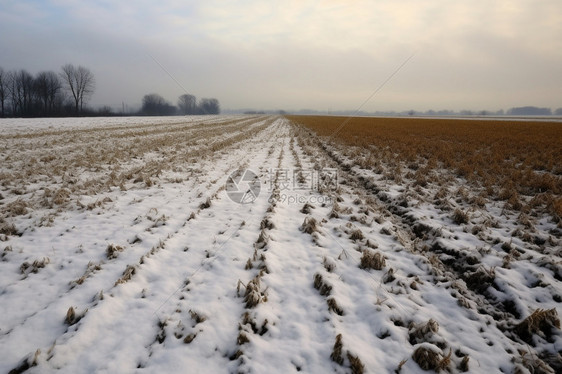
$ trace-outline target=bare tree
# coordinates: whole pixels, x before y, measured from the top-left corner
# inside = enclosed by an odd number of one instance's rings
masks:
[[[188,94],[182,94],[178,99],[178,105],[180,113],[185,115],[196,114],[197,108],[196,97],[192,95]]]
[[[10,112],[12,116],[17,115],[18,103],[17,105],[16,94],[17,89],[16,87],[15,72],[10,71],[7,72],[5,77],[6,85],[6,95],[7,101],[10,105]]]
[[[33,87],[33,83],[34,81],[32,75],[23,69],[15,72],[8,73],[8,92],[12,106],[12,114],[14,115],[27,116],[31,114],[32,105],[34,92]]]
[[[93,94],[95,87],[95,80],[93,75],[90,70],[82,66],[75,67],[73,64],[67,64],[62,67],[62,71],[60,75],[68,90],[70,92],[75,104],[75,108],[76,112],[82,111],[84,102]]]
[[[58,76],[52,71],[39,72],[35,79],[35,88],[38,101],[41,107],[41,111],[43,115],[48,114],[52,114],[62,86]]]
[[[200,101],[199,105],[199,109],[202,113],[203,114],[219,114],[220,112],[220,105],[218,100],[214,98],[202,98]]]
[[[144,95],[142,102],[142,106],[141,113],[145,115],[171,115],[175,114],[176,108],[168,103],[163,97],[155,93]]]
[[[5,117],[5,104],[7,93],[7,78],[8,76],[6,72],[0,66],[0,108],[1,112],[0,113],[0,117]]]

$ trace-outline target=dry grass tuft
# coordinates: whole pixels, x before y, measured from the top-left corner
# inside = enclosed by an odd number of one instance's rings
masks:
[[[67,312],[64,322],[69,325],[73,325],[75,323],[75,319],[76,315],[75,310],[73,307],[70,307]]]
[[[119,252],[122,252],[124,248],[121,246],[117,246],[113,244],[110,244],[106,249],[106,256],[109,260],[114,259],[118,257]]]
[[[18,235],[18,232],[14,224],[2,223],[0,226],[0,234],[8,236],[13,236]]]
[[[249,257],[245,266],[245,270],[249,270],[253,268],[253,264],[251,259]]]
[[[238,336],[237,339],[237,345],[239,345],[239,346],[250,342],[249,338],[247,336],[244,332],[240,331]]]
[[[38,349],[32,354],[30,354],[23,358],[18,364],[18,366],[13,369],[9,371],[9,374],[20,374],[25,372],[31,368],[37,366],[38,362],[38,357],[41,353],[42,352]]]
[[[331,259],[327,257],[324,257],[323,260],[323,265],[326,270],[326,271],[331,272],[336,268],[336,263]]]
[[[472,272],[468,272],[463,275],[463,277],[466,283],[467,287],[481,294],[485,292],[494,282],[495,278],[495,270],[493,267],[489,269],[484,268],[484,266],[480,266],[476,271]]]
[[[211,200],[208,196],[207,199],[199,205],[199,209],[202,210],[210,208],[212,204],[211,201]]]
[[[430,344],[426,344],[418,346],[414,352],[412,356],[413,360],[424,370],[434,370],[437,372],[439,372],[444,364],[443,360],[446,360],[442,356],[437,347]]]
[[[344,311],[343,310],[337,303],[334,297],[331,297],[327,299],[327,302],[329,310],[340,316],[342,316],[344,315]]]
[[[40,270],[39,269],[43,268],[48,264],[50,263],[50,258],[46,257],[40,260],[34,260],[31,264],[27,262],[22,263],[20,266],[20,272],[23,274],[36,273]]]
[[[87,312],[89,310],[85,310],[81,313],[77,313],[74,307],[70,307],[67,311],[64,321],[67,325],[71,326],[79,322],[84,316]]]
[[[136,272],[136,267],[132,265],[128,265],[124,272],[123,271],[122,277],[115,282],[115,286],[119,284],[121,284],[125,283],[131,279],[132,277]]]
[[[392,268],[390,268],[384,275],[382,279],[383,283],[385,284],[393,282],[396,278],[394,275],[394,269]]]
[[[74,287],[75,285],[79,285],[83,284],[86,279],[93,273],[97,271],[101,270],[101,264],[97,263],[94,263],[90,261],[88,264],[85,272],[81,277],[74,281],[70,282],[71,286]]]
[[[318,225],[316,219],[312,217],[306,217],[301,227],[301,230],[306,233],[311,235],[315,232],[318,232]]]
[[[331,294],[332,286],[324,281],[323,277],[318,273],[317,272],[314,276],[314,288],[317,289],[322,296],[327,296]]]
[[[409,359],[403,359],[398,365],[396,369],[395,370],[395,374],[400,374],[402,369],[402,368],[407,361]]]
[[[350,239],[353,241],[362,240],[364,239],[364,236],[361,230],[359,229],[355,229],[357,230],[353,230],[350,235]]]
[[[242,350],[238,350],[230,356],[229,357],[230,360],[233,361],[239,359],[244,354]]]
[[[249,281],[246,287],[244,298],[246,308],[252,308],[258,305],[263,299],[260,289],[261,285],[260,284],[260,280],[258,276],[257,276],[250,281]]]
[[[338,202],[334,202],[331,210],[329,214],[329,218],[339,218],[339,213],[341,212],[341,208],[340,207],[337,203]]]
[[[438,372],[442,370],[447,370],[451,363],[451,359],[452,351],[450,348],[448,355],[443,357],[438,364],[436,371]]]
[[[255,243],[255,247],[258,249],[263,249],[266,245],[268,241],[268,237],[264,229],[262,229],[259,236]]]
[[[416,344],[426,342],[430,339],[432,335],[437,333],[439,330],[439,325],[436,320],[430,319],[427,323],[419,325],[413,325],[409,333],[409,340],[412,345]]]
[[[514,330],[519,337],[524,341],[531,344],[533,336],[536,335],[548,340],[552,340],[553,329],[560,329],[560,320],[557,312],[555,308],[547,310],[539,308],[517,325],[515,326]]]
[[[156,341],[160,344],[162,344],[165,340],[167,336],[166,331],[166,329],[165,329],[168,323],[167,320],[159,320],[158,323],[159,331],[157,335],[156,336]]]
[[[311,205],[307,203],[305,203],[303,207],[300,211],[301,213],[306,214],[310,214],[312,210],[313,208],[314,210],[314,206]]]
[[[243,315],[242,320],[242,325],[247,326],[249,326],[254,334],[259,334],[261,337],[269,331],[268,324],[269,323],[267,319],[265,319],[261,325],[260,327],[256,322],[250,315],[251,314],[246,311]],[[240,325],[240,329],[242,328]]]
[[[557,198],[552,202],[551,207],[550,209],[552,213],[556,218],[558,221],[562,220],[562,198]]]
[[[333,350],[330,356],[331,360],[342,366],[344,362],[344,358],[342,354],[343,344],[342,340],[342,336],[343,335],[339,334],[336,337],[336,341],[333,347]]]
[[[183,340],[183,341],[185,344],[189,344],[196,338],[197,334],[195,333],[189,333]]]
[[[386,262],[384,256],[379,252],[374,252],[367,249],[363,249],[363,254],[360,261],[360,268],[365,269],[369,269],[382,270],[386,266]]]
[[[28,213],[28,204],[24,201],[20,199],[19,198],[18,200],[6,205],[3,210],[5,212],[9,215],[8,216],[14,217],[24,215]]]
[[[271,230],[275,227],[273,223],[267,218],[267,217],[263,219],[260,224],[260,229],[263,230]]]
[[[458,225],[465,224],[469,222],[469,218],[468,214],[460,209],[456,208],[452,216],[452,219],[454,223]]]
[[[62,189],[57,190],[54,195],[52,200],[55,205],[62,205],[66,203],[69,199],[71,193],[68,189],[64,188],[60,188]]]
[[[558,370],[556,371],[548,364],[540,358],[535,355],[535,354],[520,350],[521,358],[515,358],[512,360],[521,365],[516,365],[514,373],[518,374],[527,373],[529,372],[535,374],[554,374],[560,371],[560,366],[562,365],[562,361],[559,354],[556,365]]]
[[[359,358],[358,356],[351,354],[348,350],[347,354],[348,360],[349,360],[352,374],[363,374],[365,370],[365,368],[362,362]]]
[[[468,372],[469,370],[469,356],[467,355],[465,356],[464,356],[459,365],[458,368],[461,372]]]
[[[207,317],[192,310],[189,310],[189,315],[190,313],[191,318],[195,323],[196,325],[205,322],[207,319]]]

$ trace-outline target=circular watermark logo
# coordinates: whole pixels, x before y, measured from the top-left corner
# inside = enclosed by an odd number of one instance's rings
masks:
[[[261,188],[261,183],[257,175],[252,170],[247,169],[242,171],[238,170],[230,174],[226,183],[226,191],[229,198],[234,202],[241,204],[245,204],[254,202],[260,194]]]

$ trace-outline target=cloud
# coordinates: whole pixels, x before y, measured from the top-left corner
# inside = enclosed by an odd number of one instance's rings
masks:
[[[392,81],[366,105],[365,110],[451,108],[492,109],[530,103],[555,107],[562,106],[557,100],[562,96],[562,4],[559,0],[529,1],[525,0],[452,2],[443,0],[366,1],[314,0],[273,2],[251,0],[190,2],[172,0],[124,2],[100,1],[51,0],[47,1],[5,1],[0,16],[0,33],[11,36],[0,40],[4,69],[25,68],[33,72],[44,69],[57,69],[67,61],[91,67],[99,83],[92,104],[120,105],[121,101],[138,104],[145,93],[158,92],[173,102],[183,91],[150,56],[154,57],[189,91],[199,97],[212,96],[219,98],[223,107],[354,109],[412,53],[417,54]]]

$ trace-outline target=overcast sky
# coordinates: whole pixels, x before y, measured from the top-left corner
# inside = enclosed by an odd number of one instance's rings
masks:
[[[362,109],[366,111],[448,109],[494,110],[526,105],[562,108],[562,0],[374,0],[274,1],[252,0],[201,1],[167,0],[150,1],[0,0],[0,66],[7,70],[23,68],[34,74],[41,70],[58,70],[65,63],[87,66],[94,73],[97,87],[90,105],[120,107],[122,101],[131,106],[139,105],[144,94],[156,92],[175,104],[178,96],[186,91],[198,97],[217,97],[222,108],[355,110],[413,54],[411,58]]]

